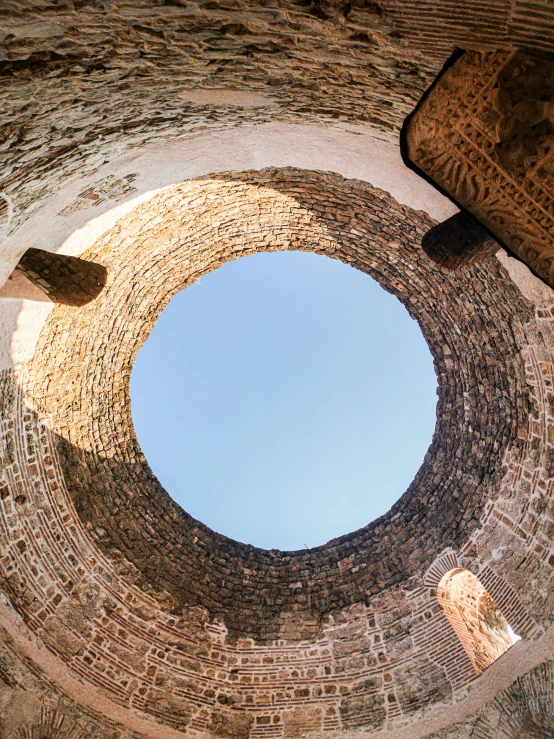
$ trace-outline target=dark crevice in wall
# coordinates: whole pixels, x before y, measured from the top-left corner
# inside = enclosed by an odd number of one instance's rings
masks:
[[[465,213],[459,212],[431,229],[422,237],[422,244],[423,250],[436,264],[452,271],[456,271],[497,252],[500,246],[476,221]]]
[[[107,271],[103,265],[71,256],[57,254],[34,248],[28,248],[5,285],[0,291],[0,297],[26,299],[38,301],[45,300],[70,306],[80,307],[94,300],[106,285]]]

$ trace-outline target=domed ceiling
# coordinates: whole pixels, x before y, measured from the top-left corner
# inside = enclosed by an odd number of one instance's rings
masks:
[[[449,59],[487,69],[501,58],[527,74],[537,59],[548,70],[554,50],[554,12],[540,0],[495,3],[393,0],[348,2],[226,1],[7,0],[0,12],[1,228],[0,355],[0,736],[9,739],[121,739],[156,738],[289,739],[360,736],[388,739],[510,739],[554,736],[554,293],[548,284],[549,200],[540,194],[540,217],[533,211],[544,252],[518,248],[508,197],[501,234],[489,218],[490,190],[447,187],[474,181],[466,168],[442,170],[430,147],[423,103],[413,119],[423,157],[407,168],[400,148],[400,129]],[[342,261],[371,276],[401,301],[418,324],[433,356],[439,391],[435,435],[414,481],[389,512],[369,525],[312,549],[290,552],[257,549],[216,534],[173,502],[151,471],[135,437],[128,386],[133,362],[157,318],[175,293],[229,260],[262,251],[307,250]],[[552,105],[547,84],[520,112],[523,153],[499,162],[518,193],[518,208],[539,200],[537,167],[549,173]],[[435,87],[452,105],[461,88],[446,71]],[[500,104],[495,128],[503,142],[505,110]],[[528,157],[529,127],[543,136]],[[446,115],[439,134],[453,145]],[[471,161],[488,183],[486,161]],[[522,638],[510,647],[507,626]],[[461,107],[457,134],[467,132]],[[475,136],[486,132],[473,117]],[[431,91],[426,102],[437,119]]]

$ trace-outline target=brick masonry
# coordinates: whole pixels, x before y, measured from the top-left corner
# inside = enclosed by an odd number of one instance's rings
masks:
[[[105,268],[101,265],[71,256],[55,254],[41,249],[31,248],[26,251],[5,285],[0,288],[0,298],[45,299],[54,302],[79,307],[96,298],[105,285],[107,274]],[[41,292],[41,296],[36,295],[37,290]]]
[[[466,569],[454,569],[443,576],[437,589],[438,601],[471,661],[477,673],[480,674],[510,648],[512,644],[509,632],[509,626],[503,614],[478,578]]]
[[[426,258],[419,270],[417,301],[400,271],[421,253],[419,242],[432,221],[401,206],[374,189],[335,176],[283,171],[219,176],[215,182],[187,183],[162,195],[166,206],[158,213],[156,198],[140,208],[101,241],[105,245],[84,255],[108,268],[108,284],[94,304],[78,313],[54,311],[38,345],[33,370],[37,407],[60,418],[54,427],[59,436],[65,471],[79,515],[104,531],[97,541],[122,552],[149,583],[174,595],[180,602],[197,604],[224,618],[232,636],[255,636],[264,640],[312,638],[318,632],[325,613],[353,604],[426,569],[443,548],[463,542],[490,492],[488,480],[497,478],[503,450],[516,436],[527,414],[523,364],[516,343],[502,353],[506,374],[478,372],[493,348],[472,337],[470,322],[474,318],[455,297],[454,279],[437,282]],[[413,316],[419,319],[436,361],[440,388],[438,417],[458,429],[455,435],[438,425],[431,449],[408,494],[393,509],[391,515],[310,554],[298,552],[286,555],[267,553],[219,537],[187,516],[161,490],[154,503],[151,490],[157,485],[141,453],[132,430],[128,382],[134,358],[154,321],[173,294],[222,262],[254,251],[287,248],[312,249],[345,261],[379,277],[383,285],[404,300]],[[481,375],[484,390],[465,405],[458,395]],[[493,303],[493,320],[500,335],[514,329]],[[65,384],[68,370],[76,403],[68,407],[57,381]],[[414,550],[411,543],[423,526],[428,532],[428,551]],[[464,356],[465,372],[462,378],[450,374],[453,356]],[[463,454],[464,445],[476,443],[469,429],[482,429],[476,455]],[[460,469],[443,463],[449,444],[456,450],[452,458],[459,460]],[[456,497],[445,514],[440,502],[456,490]],[[487,434],[486,416],[500,423]],[[510,382],[521,386],[521,392],[510,398]],[[373,245],[371,257],[363,255],[369,237]],[[480,413],[484,397],[491,404],[485,416]],[[201,572],[203,577],[183,578],[183,572]],[[441,304],[453,304],[451,313],[441,310]],[[100,499],[94,480],[106,491]],[[394,555],[386,542],[396,541]],[[136,274],[149,275],[146,281],[137,280]],[[166,238],[171,223],[170,249]],[[449,316],[438,324],[438,314]],[[464,486],[457,482],[463,471]],[[430,305],[421,299],[427,293]]]
[[[82,256],[108,268],[107,285],[96,300],[81,308],[57,305],[46,319],[34,356],[27,366],[2,371],[0,523],[0,736],[4,739],[112,739],[218,737],[231,739],[377,736],[387,739],[515,739],[552,736],[553,648],[554,300],[511,259],[481,252],[453,273],[427,259],[420,239],[436,222],[369,185],[320,172],[270,171],[223,174],[171,186],[127,214]],[[401,300],[420,325],[433,354],[439,383],[437,434],[411,487],[390,513],[361,530],[305,553],[262,552],[218,536],[175,506],[154,478],[136,442],[131,424],[128,382],[134,356],[163,307],[175,292],[218,264],[256,250],[309,249],[347,262],[373,276]],[[553,6],[540,0],[490,3],[425,0],[275,2],[104,0],[64,2],[6,0],[0,10],[0,232],[13,232],[73,180],[87,180],[55,213],[68,220],[99,205],[127,199],[139,191],[138,169],[94,173],[152,142],[175,142],[193,134],[272,122],[334,127],[348,123],[392,138],[457,44],[479,52],[524,48],[541,57],[552,53]],[[438,601],[440,579],[458,567],[474,573],[523,640],[478,676]]]
[[[292,0],[199,0],[195,3],[136,0],[63,3],[5,0],[0,11],[0,189],[15,202],[12,230],[51,197],[68,178],[94,172],[103,163],[161,137],[167,140],[208,129],[229,128],[244,123],[279,121],[333,124],[346,121],[368,126],[396,136],[402,124],[455,47],[484,50],[522,46],[539,54],[553,53],[554,13],[551,3],[538,0],[490,3],[483,0],[404,0],[367,1],[319,0],[311,4]],[[214,90],[250,92],[267,97],[267,104],[256,108],[225,102],[207,104],[189,93]],[[104,195],[91,192],[92,200]]]
[[[548,290],[537,307],[524,297],[495,257],[490,255],[453,273],[434,264],[421,248],[421,238],[434,222],[371,186],[334,175],[288,169],[218,175],[173,186],[127,215],[83,256],[106,266],[109,280],[97,300],[80,309],[57,305],[45,323],[33,361],[16,373],[4,370],[2,400],[1,574],[6,603],[22,617],[27,632],[65,667],[56,685],[41,671],[38,646],[31,680],[6,634],[4,732],[55,720],[43,707],[60,712],[87,735],[156,735],[156,726],[181,735],[284,738],[363,731],[391,736],[407,726],[422,726],[435,705],[456,708],[480,683],[473,666],[439,604],[436,590],[445,573],[462,566],[476,574],[524,643],[516,649],[532,649],[551,626],[553,592],[552,505],[552,305]],[[344,261],[374,276],[401,300],[420,325],[434,356],[439,384],[437,433],[412,486],[390,513],[361,530],[307,552],[265,552],[220,537],[182,512],[153,478],[135,440],[129,412],[128,381],[134,357],[170,296],[224,261],[257,251],[294,248],[312,250]],[[80,681],[101,698],[69,694],[64,681]],[[13,724],[13,707],[19,705],[26,720]]]

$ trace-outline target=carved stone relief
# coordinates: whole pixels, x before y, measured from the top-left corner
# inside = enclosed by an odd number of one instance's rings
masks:
[[[407,158],[473,215],[492,233],[549,284],[554,287],[554,62],[519,52],[480,53],[467,51],[441,76],[404,128]]]

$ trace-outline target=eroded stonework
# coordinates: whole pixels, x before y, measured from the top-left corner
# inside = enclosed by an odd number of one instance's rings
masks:
[[[488,2],[479,0],[385,0],[380,1],[304,0],[208,0],[164,2],[141,0],[108,0],[68,3],[4,0],[0,9],[0,187],[16,204],[12,230],[51,197],[63,180],[94,171],[105,162],[159,138],[170,139],[204,130],[271,121],[368,125],[394,136],[455,47],[481,50],[527,48],[541,55],[554,53],[554,11],[550,3],[539,0]],[[268,98],[268,105],[255,108],[228,103],[231,90],[248,91]],[[206,90],[225,90],[221,101],[204,102],[193,94]],[[52,184],[50,176],[54,168],[57,176]]]
[[[15,706],[25,705],[25,726],[40,726],[66,715],[65,725],[89,736],[199,736],[292,738],[363,731],[386,736],[427,736],[442,726],[432,711],[439,704],[472,716],[464,701],[470,686],[479,687],[490,671],[512,659],[513,669],[495,678],[508,688],[519,670],[530,670],[551,652],[554,510],[552,506],[553,302],[548,296],[536,307],[520,293],[494,255],[453,274],[433,264],[421,248],[421,238],[433,222],[368,185],[331,175],[294,170],[270,170],[205,178],[173,186],[130,213],[84,255],[108,266],[108,284],[97,300],[78,311],[58,305],[44,327],[34,360],[23,372],[4,371],[2,395],[3,467],[0,565],[5,604],[0,610],[8,651],[3,663],[3,731],[12,739]],[[267,552],[226,540],[190,518],[173,503],[151,475],[133,437],[128,404],[128,377],[136,351],[172,294],[224,261],[262,249],[312,249],[367,271],[401,299],[418,320],[434,354],[440,387],[437,434],[412,488],[389,515],[360,531],[308,552]],[[531,652],[513,662],[511,649],[479,678],[438,603],[436,589],[444,574],[456,567],[467,567],[476,574]],[[465,281],[480,288],[472,294],[461,288]],[[25,684],[34,701],[22,701]],[[61,387],[72,387],[70,404]],[[324,576],[327,590],[317,593]]]
[[[300,640],[316,636],[326,613],[357,603],[426,569],[445,546],[456,546],[467,537],[499,478],[503,450],[515,443],[527,413],[523,364],[516,342],[505,342],[530,310],[512,291],[508,316],[499,308],[500,296],[490,298],[486,320],[495,325],[495,334],[484,344],[481,331],[473,332],[474,311],[460,295],[460,280],[436,272],[420,250],[421,235],[433,224],[429,219],[397,204],[381,192],[334,176],[284,170],[277,172],[219,175],[215,181],[203,180],[173,188],[138,209],[84,256],[108,268],[108,284],[95,303],[79,312],[55,310],[44,329],[32,368],[36,408],[53,416],[64,468],[75,506],[103,548],[116,549],[135,565],[143,582],[172,594],[179,603],[201,605],[224,620],[231,635],[267,640],[281,638]],[[142,455],[132,429],[128,380],[135,357],[148,332],[173,294],[221,263],[262,249],[305,249],[338,258],[369,273],[400,298],[419,322],[435,358],[439,382],[439,424],[427,457],[407,495],[388,514],[367,527],[310,552],[268,553],[218,536],[182,512],[158,486]],[[495,341],[503,344],[502,362],[494,371],[485,370]],[[462,386],[480,382],[482,391],[464,403]],[[59,384],[69,382],[79,403],[67,404]],[[427,546],[414,549],[410,543],[425,530]],[[453,373],[452,356],[461,357],[457,375]],[[476,283],[466,270],[467,290]],[[479,274],[487,286],[495,278]],[[137,281],[136,273],[149,276],[146,282]],[[443,508],[444,499],[451,499],[446,513]]]
[[[481,173],[524,178],[516,197],[509,181],[492,204],[527,229],[521,245],[491,228],[514,252],[543,261],[540,273],[549,278],[551,103],[544,92],[554,50],[554,5],[544,0],[351,0],[196,0],[5,0],[0,9],[0,268],[5,280],[29,246],[90,259],[108,268],[108,282],[95,300],[82,307],[57,306],[20,293],[0,302],[0,738],[8,739],[359,739],[545,739],[553,734],[554,586],[554,293],[490,240],[435,244],[434,262],[422,247],[422,238],[454,212],[449,203],[403,168],[396,140],[400,127],[456,47],[466,49],[469,84],[481,84],[464,113],[453,88],[435,121],[437,141],[447,116],[472,138]],[[317,549],[299,552],[261,551],[218,536],[176,506],[151,473],[132,432],[128,381],[134,357],[170,296],[230,258],[273,249],[308,249],[346,262],[378,279],[417,319],[434,357],[439,385],[437,432],[415,481],[389,515]],[[436,596],[444,577],[459,568],[472,572],[522,640],[478,675]],[[476,205],[484,191],[463,145],[454,185]]]
[[[554,287],[554,61],[520,53],[466,53],[443,74],[414,115],[406,131],[407,152],[410,159],[504,243],[550,285]]]

